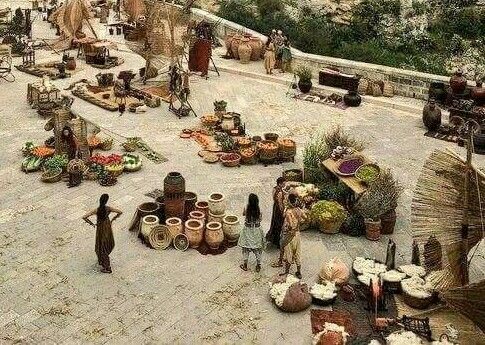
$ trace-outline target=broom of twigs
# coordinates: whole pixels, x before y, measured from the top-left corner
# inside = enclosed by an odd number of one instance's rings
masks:
[[[466,162],[459,156],[451,150],[444,151],[436,150],[430,156],[425,163],[419,177],[412,202],[412,215],[413,239],[422,247],[433,235],[439,242],[443,250],[443,272],[435,272],[434,277],[436,288],[441,289],[460,285],[464,254],[461,246],[462,240],[461,230],[466,207],[464,198],[466,166]],[[468,221],[469,225],[468,248],[472,248],[482,237],[482,219],[481,200],[485,200],[485,175],[476,168],[472,166],[473,171],[470,175],[470,182],[468,206]],[[428,255],[442,256],[442,253],[430,251]],[[442,251],[438,246],[437,251]]]

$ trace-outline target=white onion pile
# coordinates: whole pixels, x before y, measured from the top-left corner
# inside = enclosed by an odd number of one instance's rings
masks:
[[[389,335],[386,339],[386,344],[389,345],[422,345],[423,343],[422,339],[419,337],[414,333],[410,331],[407,331],[403,332],[396,332]]]
[[[433,288],[431,284],[420,277],[414,276],[415,277],[408,278],[401,281],[401,285],[404,292],[411,296],[418,298],[423,299],[431,297],[433,292]]]
[[[324,330],[316,334],[313,339],[313,345],[317,345],[320,340],[320,337],[324,334],[331,332],[340,333],[342,336],[343,344],[346,344],[347,338],[349,335],[345,330],[345,328],[336,324],[332,323],[325,322],[324,326]]]
[[[424,277],[426,274],[424,267],[415,265],[413,264],[409,264],[411,265],[403,265],[398,267],[398,270],[404,273],[408,276],[411,277],[415,276]]]
[[[316,298],[325,301],[329,300],[335,297],[336,297],[337,293],[336,292],[337,290],[334,282],[325,281],[323,284],[315,284],[311,287],[310,292],[311,295]]]
[[[290,287],[292,285],[295,283],[299,282],[299,279],[292,275],[288,275],[287,274],[286,281],[282,283],[269,283],[270,285],[270,295],[277,305],[281,307],[283,304],[285,296],[287,291]]]

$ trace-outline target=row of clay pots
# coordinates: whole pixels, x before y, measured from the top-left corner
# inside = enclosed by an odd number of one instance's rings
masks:
[[[256,61],[260,60],[262,55],[263,49],[263,43],[259,38],[248,35],[232,34],[228,34],[225,39],[225,43],[228,54],[232,55],[233,58],[241,60],[242,63],[249,63],[249,61]]]
[[[205,241],[211,249],[218,249],[225,237],[230,242],[234,242],[238,240],[240,230],[239,227],[240,222],[237,216],[230,215],[223,217],[222,222],[216,221],[210,221],[206,222],[206,219],[200,211],[192,211],[190,215],[191,218],[185,222],[185,233],[189,241],[189,246],[192,248],[198,248],[203,240],[205,239]]]

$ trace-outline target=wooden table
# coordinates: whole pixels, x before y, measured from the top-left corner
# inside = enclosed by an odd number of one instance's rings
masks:
[[[342,176],[336,173],[336,169],[339,163],[340,162],[329,158],[322,163],[323,166],[333,174],[341,181],[346,185],[356,194],[357,198],[361,196],[367,189],[365,185],[353,176]],[[362,155],[358,155],[364,158],[364,164],[368,163],[372,163],[368,158]]]

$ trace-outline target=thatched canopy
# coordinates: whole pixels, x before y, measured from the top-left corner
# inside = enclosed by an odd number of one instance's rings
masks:
[[[123,3],[123,7],[130,21],[134,22],[138,21],[139,18],[146,15],[146,9],[145,5],[144,0],[124,0]]]

